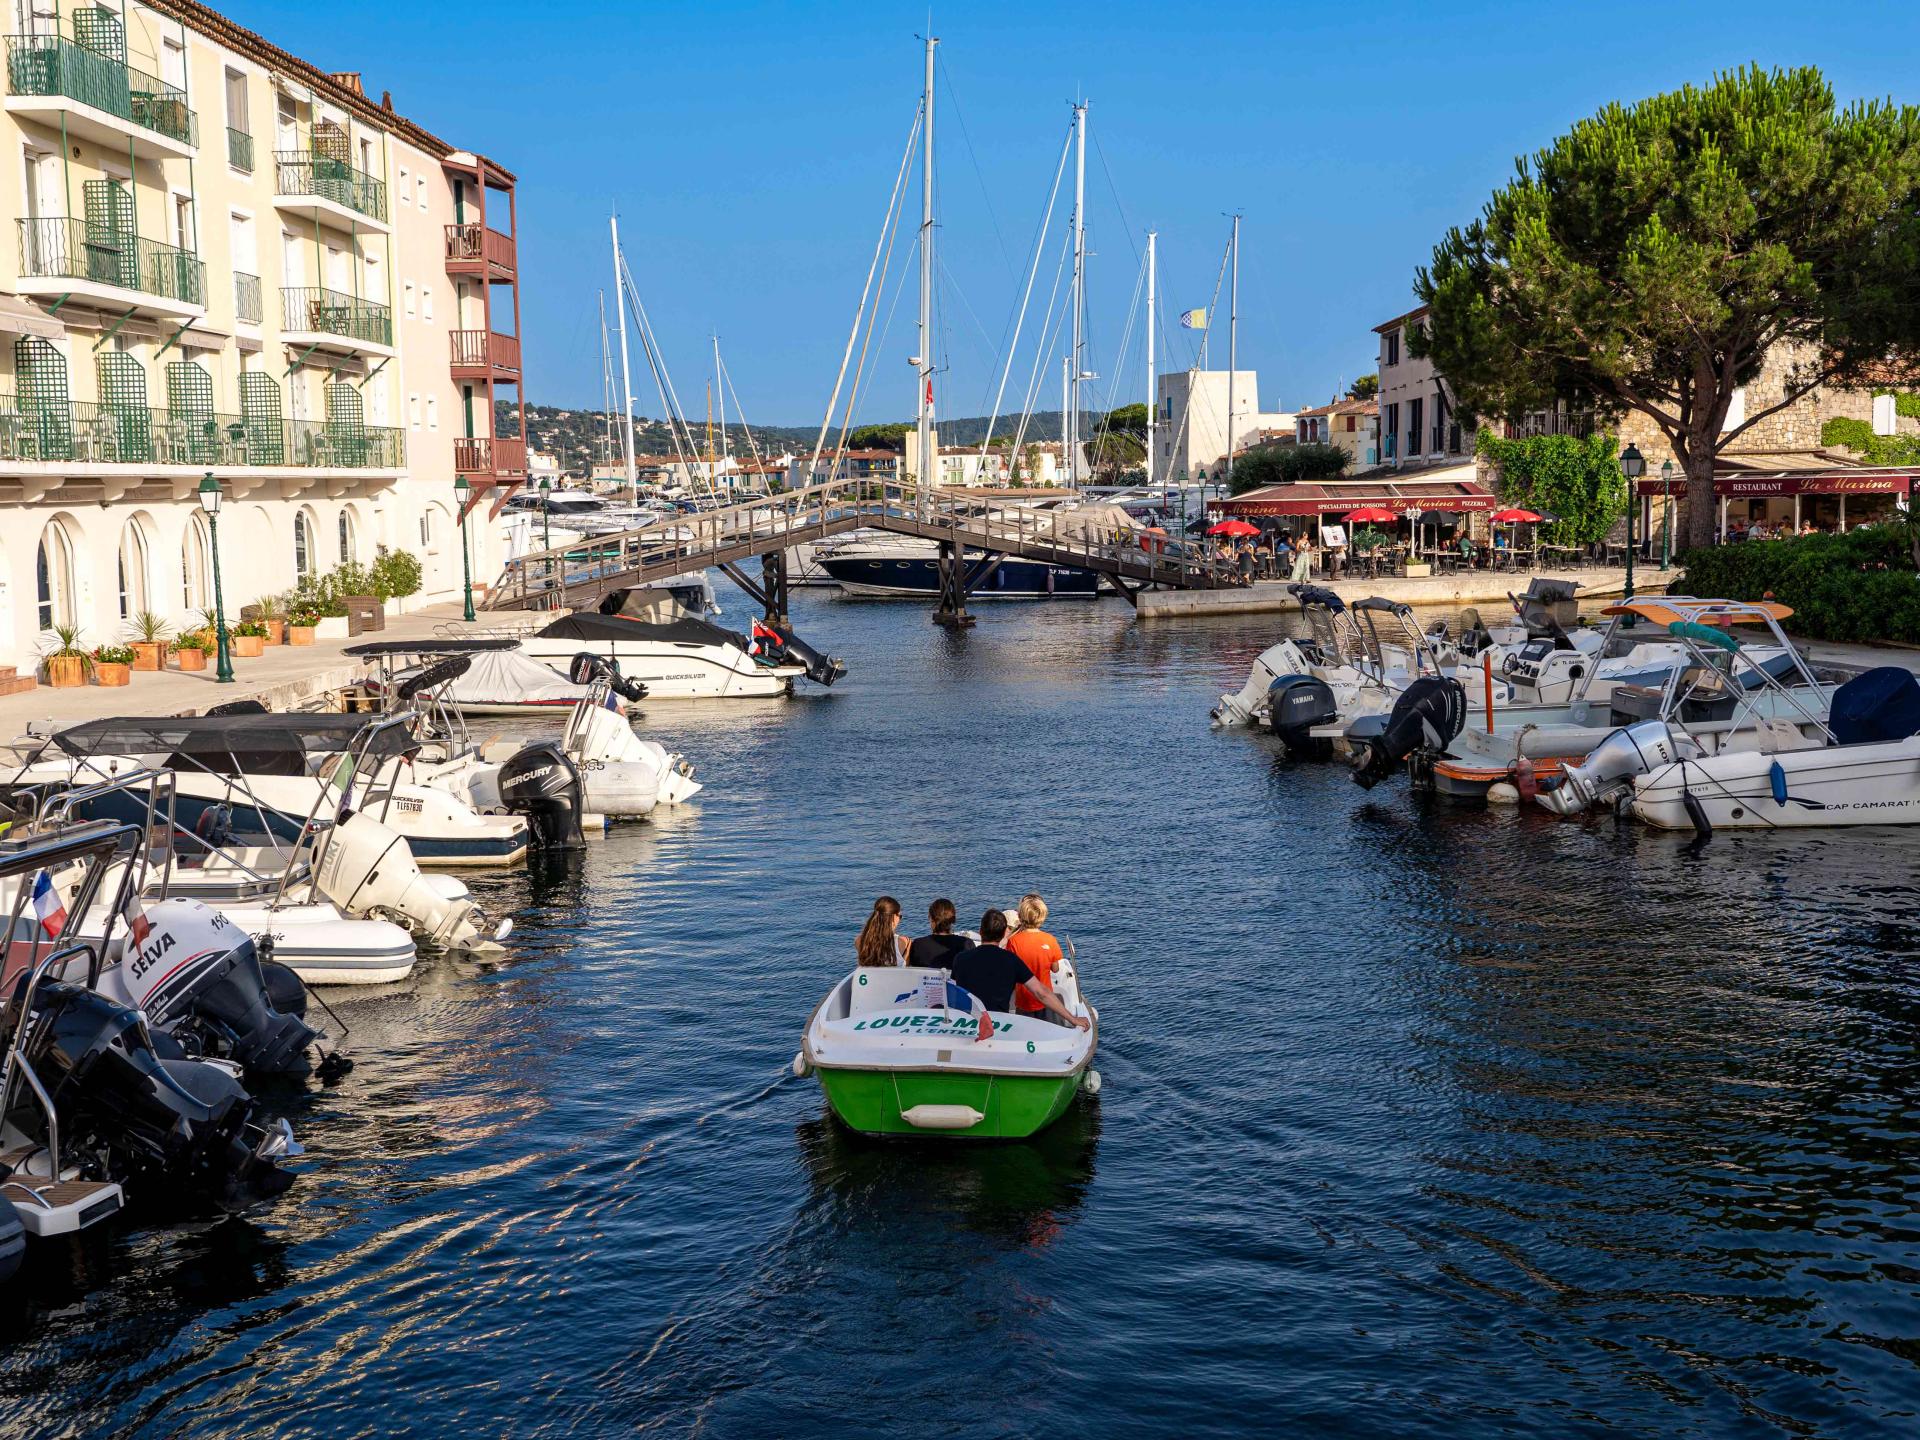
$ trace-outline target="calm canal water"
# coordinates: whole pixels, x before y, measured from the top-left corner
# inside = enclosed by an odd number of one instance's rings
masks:
[[[583,860],[478,881],[519,924],[504,964],[432,962],[401,988],[334,995],[358,1068],[290,1106],[308,1153],[297,1188],[268,1213],[181,1230],[126,1229],[35,1272],[0,1315],[0,1431],[8,1435],[954,1435],[1897,1435],[1920,1427],[1919,916],[1915,833],[1723,835],[1695,859],[1678,836],[1515,813],[1424,811],[1397,784],[1366,796],[1336,768],[1291,768],[1264,737],[1208,732],[1207,712],[1278,628],[1272,619],[1133,627],[1120,604],[985,608],[972,634],[940,633],[921,609],[805,598],[795,618],[852,666],[844,686],[782,704],[653,706],[645,723],[692,754],[711,789],[683,815],[620,830]],[[993,1148],[874,1146],[843,1134],[788,1066],[810,1007],[845,968],[873,894],[894,893],[915,917],[940,893],[968,914],[1042,889],[1103,1013],[1103,1092],[1034,1144]]]

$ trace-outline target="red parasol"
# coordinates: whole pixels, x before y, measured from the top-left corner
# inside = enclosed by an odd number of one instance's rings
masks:
[[[1542,515],[1523,509],[1511,508],[1496,512],[1490,518],[1492,523],[1501,524],[1524,523],[1539,523],[1542,519]]]
[[[1243,537],[1256,535],[1260,533],[1259,527],[1239,519],[1230,519],[1215,524],[1206,531],[1207,535],[1218,535],[1234,537]]]
[[[1390,523],[1400,518],[1394,512],[1381,508],[1362,508],[1347,513],[1344,517],[1349,523]]]

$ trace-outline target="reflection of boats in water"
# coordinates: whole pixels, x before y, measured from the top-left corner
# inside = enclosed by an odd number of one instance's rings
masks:
[[[1040,1134],[1016,1144],[937,1145],[905,1144],[864,1137],[845,1128],[824,1112],[796,1126],[796,1138],[811,1181],[813,1206],[838,1212],[845,1218],[837,1234],[853,1226],[900,1226],[903,1216],[925,1216],[930,1211],[948,1213],[967,1229],[1025,1247],[1047,1244],[1077,1217],[1092,1182],[1101,1117],[1098,1105],[1072,1105],[1059,1121]]]

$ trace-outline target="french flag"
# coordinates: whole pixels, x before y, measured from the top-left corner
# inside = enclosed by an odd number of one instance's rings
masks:
[[[770,650],[779,648],[784,642],[779,632],[756,618],[752,622],[750,653],[757,655],[766,653]]]
[[[991,1038],[994,1027],[986,1007],[970,992],[948,979],[946,986],[946,1001],[948,1008],[971,1014],[978,1010],[978,1030],[975,1038],[976,1042]]]
[[[57,938],[63,931],[67,918],[67,911],[49,873],[43,869],[36,874],[32,892],[34,910],[39,923],[49,938]]]

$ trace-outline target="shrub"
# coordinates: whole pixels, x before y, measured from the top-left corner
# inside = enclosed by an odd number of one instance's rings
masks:
[[[1782,540],[1744,542],[1688,551],[1679,558],[1685,570],[1672,584],[1673,593],[1753,601],[1771,598],[1794,609],[1791,629],[1808,637],[1853,642],[1888,641],[1920,643],[1920,576],[1916,575],[1908,524],[1894,522],[1861,526],[1843,535],[1816,534]]]
[[[1501,438],[1482,427],[1477,442],[1477,451],[1499,470],[1496,490],[1503,503],[1554,516],[1556,522],[1541,528],[1540,538],[1550,544],[1581,545],[1602,540],[1627,509],[1627,487],[1617,459],[1615,436],[1602,434],[1585,437],[1551,435],[1514,439]]]
[[[287,618],[288,626],[302,628],[315,628],[319,623],[323,614],[317,609],[296,606],[289,611]]]
[[[378,548],[371,574],[372,587],[370,592],[382,600],[411,596],[419,591],[422,581],[422,569],[418,558],[406,551],[392,551],[383,546]]]
[[[241,622],[232,628],[232,635],[264,638],[270,633],[268,627],[262,620],[250,619]]]
[[[1232,493],[1237,495],[1261,486],[1292,483],[1334,477],[1344,472],[1351,458],[1347,451],[1335,445],[1269,445],[1255,448],[1235,458]]]
[[[136,658],[135,653],[130,646],[120,645],[103,645],[95,649],[90,656],[94,664],[109,664],[132,665]]]
[[[162,643],[169,638],[170,628],[160,616],[148,610],[141,610],[133,616],[131,622],[132,631],[143,643],[152,644]]]

